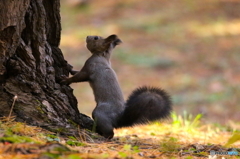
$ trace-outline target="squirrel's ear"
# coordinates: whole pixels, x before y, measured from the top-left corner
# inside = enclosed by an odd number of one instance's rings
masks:
[[[114,47],[117,45],[118,45],[123,42],[118,38],[118,36],[114,34],[109,36],[105,39],[105,43],[109,44],[112,43]]]
[[[118,36],[114,34],[109,36],[104,40],[107,42],[111,42],[119,38],[118,37]]]

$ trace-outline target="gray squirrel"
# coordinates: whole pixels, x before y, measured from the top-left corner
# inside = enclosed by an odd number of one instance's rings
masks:
[[[136,124],[143,124],[149,121],[153,121],[165,118],[169,116],[172,110],[172,103],[169,95],[163,90],[159,88],[151,87],[146,87],[146,86],[138,88],[132,92],[127,101],[125,102],[122,91],[118,82],[117,76],[114,71],[111,67],[110,61],[110,57],[113,49],[122,42],[117,35],[111,35],[106,38],[98,36],[87,36],[86,41],[88,50],[92,53],[91,57],[87,59],[87,60],[81,70],[79,71],[70,70],[70,73],[74,76],[70,77],[62,77],[61,85],[62,84],[68,85],[75,82],[83,82],[88,81],[93,90],[94,95],[97,105],[93,111],[92,116],[95,122],[96,126],[96,131],[101,135],[109,139],[113,138],[114,134],[113,128],[116,128],[132,126]]]

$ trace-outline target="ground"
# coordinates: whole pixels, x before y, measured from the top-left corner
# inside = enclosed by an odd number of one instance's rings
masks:
[[[240,125],[234,125],[231,127],[225,127],[202,124],[200,114],[193,118],[191,115],[179,116],[173,113],[172,118],[164,122],[157,122],[133,127],[115,130],[115,137],[109,141],[98,135],[91,132],[83,131],[79,131],[79,136],[62,136],[37,127],[29,126],[23,123],[15,122],[13,118],[7,119],[9,118],[2,119],[0,125],[0,158],[23,159],[47,158],[52,159],[87,159],[112,158],[116,159],[125,158],[180,158],[213,158],[215,155],[210,155],[210,151],[214,151],[217,153],[225,153],[224,155],[216,155],[217,158],[224,157],[239,158],[240,135],[237,131],[233,132],[233,129],[239,129]],[[226,154],[231,152],[236,154],[232,155]]]

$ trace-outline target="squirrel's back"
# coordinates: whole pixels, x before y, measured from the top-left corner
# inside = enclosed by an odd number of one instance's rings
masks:
[[[90,73],[89,80],[90,86],[92,87],[95,99],[97,103],[102,102],[110,102],[114,103],[120,101],[124,101],[123,94],[119,85],[117,77],[114,71],[111,67],[109,63],[104,57],[93,54],[88,60],[86,66],[87,64],[89,75]]]

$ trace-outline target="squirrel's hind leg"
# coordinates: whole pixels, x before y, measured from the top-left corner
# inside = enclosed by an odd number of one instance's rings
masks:
[[[114,134],[113,128],[114,129],[112,125],[108,120],[101,118],[102,119],[96,118],[95,117],[94,121],[96,125],[96,132],[108,139],[109,139],[113,138]]]
[[[114,129],[112,122],[113,121],[109,118],[108,114],[104,114],[106,113],[100,110],[102,109],[98,107],[96,107],[93,112],[92,114],[94,121],[96,125],[96,132],[108,139],[109,139],[113,138],[114,134],[113,128]]]

